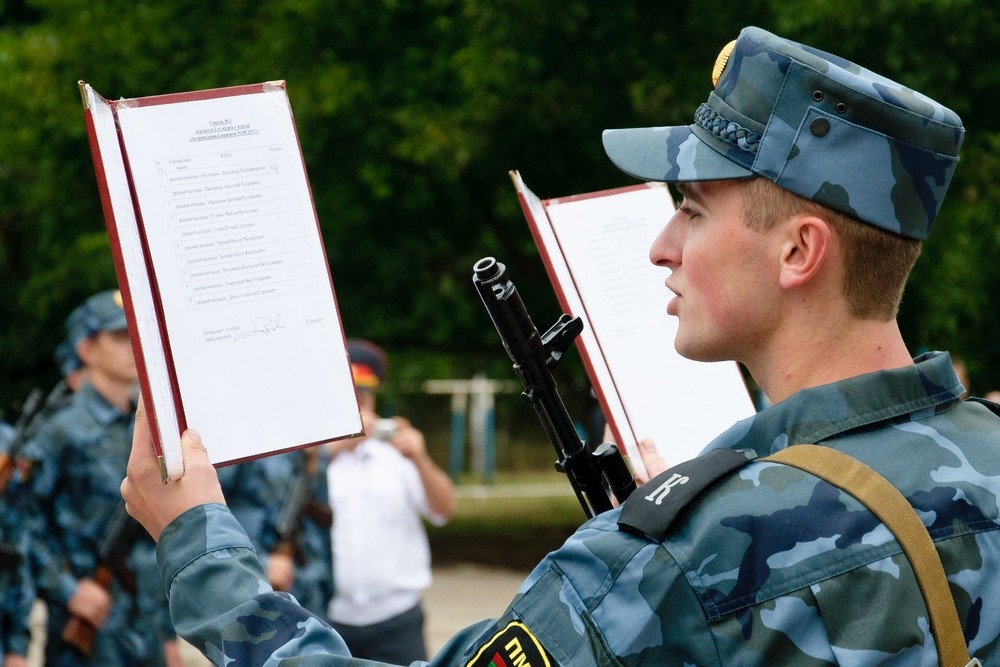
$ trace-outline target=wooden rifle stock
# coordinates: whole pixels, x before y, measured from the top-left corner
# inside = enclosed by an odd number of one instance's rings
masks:
[[[124,561],[139,533],[139,524],[127,514],[124,503],[119,503],[108,523],[97,548],[97,563],[90,578],[110,593],[113,580],[117,577],[125,589],[134,592],[136,585],[134,577]],[[62,639],[74,646],[87,656],[91,653],[94,640],[99,628],[85,619],[72,615],[62,632]]]
[[[95,638],[99,628],[88,621],[77,616],[72,616],[64,628],[61,635],[63,640],[69,643],[86,655],[91,655]],[[95,570],[93,578],[103,589],[109,590],[114,576],[110,567],[99,565]]]
[[[4,493],[12,478],[14,469],[14,458],[7,452],[2,452],[0,455],[0,496]]]

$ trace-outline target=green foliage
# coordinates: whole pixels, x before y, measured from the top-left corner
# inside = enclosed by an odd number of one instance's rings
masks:
[[[556,319],[559,310],[506,174],[518,168],[538,195],[552,197],[629,184],[600,150],[603,128],[687,122],[710,88],[709,71],[719,49],[744,25],[755,24],[845,55],[946,102],[962,115],[969,132],[953,188],[908,291],[900,321],[911,347],[952,347],[968,360],[978,390],[1000,386],[1000,348],[992,341],[998,315],[987,304],[1000,279],[995,261],[1000,235],[988,221],[998,202],[994,94],[1000,72],[987,61],[1000,39],[997,7],[972,0],[856,0],[780,3],[773,0],[601,3],[582,0],[546,4],[532,0],[254,0],[156,2],[149,0],[10,0],[0,6],[0,285],[0,378],[0,407],[10,406],[31,387],[56,380],[50,353],[63,335],[62,319],[85,295],[114,283],[76,84],[82,78],[107,97],[132,97],[285,78],[288,87],[347,333],[372,338],[401,353],[397,370],[406,378],[428,372],[466,376],[480,370],[505,379],[512,376],[498,339],[471,285],[471,266],[482,256],[494,255],[506,263],[540,329]],[[570,363],[571,387],[581,387],[582,369]]]

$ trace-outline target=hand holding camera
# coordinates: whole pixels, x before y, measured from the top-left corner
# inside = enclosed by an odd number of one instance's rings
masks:
[[[413,427],[409,420],[402,417],[395,417],[391,418],[381,418],[376,421],[372,433],[373,437],[389,442],[404,456],[410,459],[414,459],[426,454],[426,449],[424,437],[421,431]]]
[[[383,441],[390,442],[398,430],[398,425],[396,419],[392,418],[378,418],[375,422],[371,432],[372,437]]]

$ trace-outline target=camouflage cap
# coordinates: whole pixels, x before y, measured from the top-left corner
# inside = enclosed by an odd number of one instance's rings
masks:
[[[759,175],[792,192],[886,230],[915,239],[925,239],[941,204],[955,168],[965,129],[956,113],[923,95],[832,54],[784,39],[757,27],[748,27],[720,54],[713,77],[716,85],[707,102],[698,108],[691,126],[605,130],[603,140],[606,152],[619,169],[644,180],[671,182],[738,179]]]
[[[121,294],[118,290],[106,290],[91,296],[69,314],[65,323],[68,336],[68,341],[74,348],[79,341],[97,334],[102,331],[110,331],[127,329],[127,322],[123,306]]]

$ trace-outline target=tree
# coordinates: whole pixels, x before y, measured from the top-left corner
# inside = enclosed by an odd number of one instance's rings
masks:
[[[604,128],[687,123],[710,90],[710,71],[718,50],[751,23],[841,54],[944,100],[964,117],[969,133],[948,202],[911,283],[900,320],[911,346],[951,347],[967,358],[975,383],[1000,386],[1000,351],[991,339],[999,316],[986,305],[1000,278],[993,257],[1000,239],[986,216],[996,207],[997,139],[990,103],[999,72],[980,63],[981,45],[998,44],[997,8],[970,0],[867,1],[778,3],[774,0],[602,3],[577,0],[549,4],[530,0],[313,0],[196,2],[27,0],[5,4],[0,12],[0,123],[0,329],[0,406],[10,406],[32,386],[55,381],[51,352],[64,334],[61,320],[83,297],[114,282],[76,85],[82,77],[104,95],[131,97],[277,79],[286,79],[347,333],[376,339],[394,351],[400,376],[469,375],[478,369],[509,377],[509,363],[471,285],[472,265],[489,254],[506,262],[540,328],[555,320],[559,310],[506,173],[518,168],[538,195],[552,197],[630,184],[602,153],[599,136]],[[582,369],[566,369],[581,386]]]

